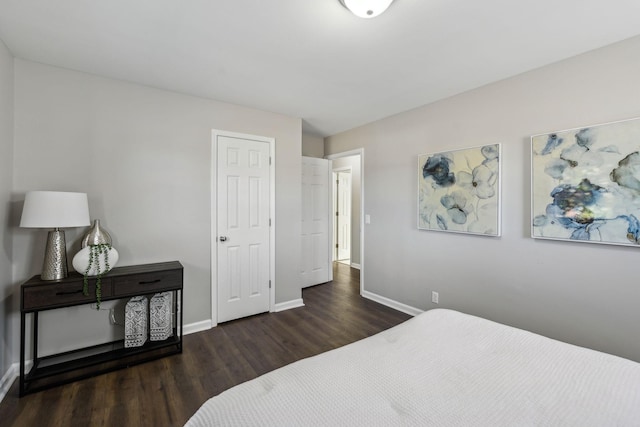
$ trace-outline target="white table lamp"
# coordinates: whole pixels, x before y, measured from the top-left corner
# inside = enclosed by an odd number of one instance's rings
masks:
[[[26,228],[53,228],[48,235],[41,278],[43,280],[57,280],[67,277],[68,270],[67,263],[65,235],[61,228],[89,226],[90,222],[87,193],[45,191],[32,191],[26,193],[20,226]]]

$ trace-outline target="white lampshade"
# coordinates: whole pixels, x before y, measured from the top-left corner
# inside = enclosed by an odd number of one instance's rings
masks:
[[[32,191],[26,193],[20,225],[20,227],[31,228],[59,228],[89,226],[90,222],[87,194],[85,193],[48,191]]]
[[[377,16],[384,12],[394,0],[340,0],[352,13],[361,18],[372,18]]]

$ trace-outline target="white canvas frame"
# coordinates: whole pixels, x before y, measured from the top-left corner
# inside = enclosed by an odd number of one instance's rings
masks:
[[[531,136],[531,236],[535,238],[615,245],[640,246],[640,118],[624,120],[535,135]]]
[[[490,144],[470,148],[426,154],[418,156],[418,186],[417,215],[418,229],[423,230],[440,231],[475,234],[486,236],[501,236],[501,144]]]

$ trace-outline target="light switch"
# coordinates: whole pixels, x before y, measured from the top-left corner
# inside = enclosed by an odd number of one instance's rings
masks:
[[[365,224],[369,224],[371,223],[371,219],[369,214],[366,214],[365,217]]]

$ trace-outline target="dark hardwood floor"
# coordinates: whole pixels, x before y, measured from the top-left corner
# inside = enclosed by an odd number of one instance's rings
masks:
[[[336,262],[333,281],[303,290],[304,307],[277,313],[263,314],[222,324],[210,330],[184,336],[183,353],[18,398],[17,380],[0,405],[0,426],[182,426],[207,399],[233,386],[300,359],[315,355],[372,335],[402,322],[410,316],[363,298],[359,296],[359,271]]]

